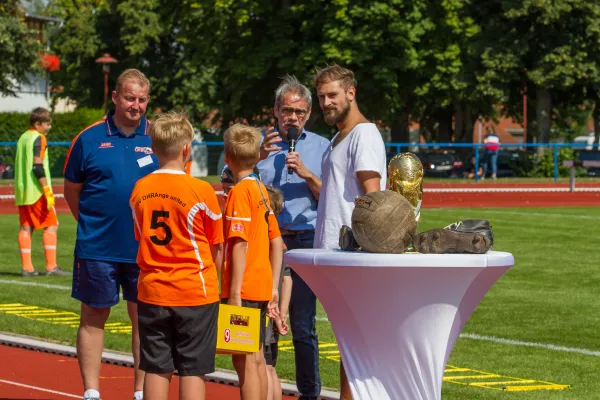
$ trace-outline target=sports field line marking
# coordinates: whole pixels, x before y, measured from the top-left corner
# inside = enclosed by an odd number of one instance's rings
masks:
[[[548,344],[532,342],[527,342],[516,340],[500,338],[496,337],[465,333],[460,335],[459,337],[468,339],[485,341],[503,344],[520,346],[541,348],[548,350],[572,353],[581,354],[589,356],[600,357],[600,351],[597,351],[579,348],[573,348]]]
[[[566,187],[557,187],[535,188],[522,187],[524,188],[428,188],[424,188],[422,192],[435,193],[486,193],[496,193],[525,192],[571,192],[570,188]],[[574,192],[600,192],[600,187],[584,187],[582,188],[575,188]]]
[[[1,279],[0,278],[0,283],[13,284],[25,286],[32,286],[46,288],[50,289],[65,290],[71,290],[71,286],[57,285],[41,283],[38,282],[20,281]]]
[[[57,391],[52,390],[39,387],[20,383],[6,380],[0,379],[0,383],[3,383],[7,384],[26,388],[45,392],[55,394],[61,395],[66,397],[77,398],[79,399],[83,396],[79,395],[79,396],[63,392]]]
[[[511,211],[489,210],[486,209],[485,211],[477,212],[481,215],[488,214],[519,215],[535,216],[544,217],[568,218],[581,219],[600,220],[600,216],[583,215],[575,214],[542,213],[523,212],[515,211]],[[466,209],[444,208],[430,208],[425,210],[424,212],[435,211],[446,212],[449,210],[459,210],[463,211]]]

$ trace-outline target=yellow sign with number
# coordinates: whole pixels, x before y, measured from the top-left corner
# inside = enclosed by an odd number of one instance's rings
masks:
[[[219,304],[219,311],[217,337],[217,354],[249,354],[258,352],[260,344],[260,310],[255,308],[232,306],[233,305]]]

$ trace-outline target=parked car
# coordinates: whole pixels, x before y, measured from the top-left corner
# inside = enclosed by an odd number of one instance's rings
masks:
[[[444,150],[438,151],[421,154],[418,155],[423,165],[425,176],[437,177],[462,178],[465,172],[465,167],[463,163],[453,151]]]

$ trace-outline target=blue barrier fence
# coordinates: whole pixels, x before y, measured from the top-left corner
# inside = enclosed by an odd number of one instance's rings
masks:
[[[511,149],[540,148],[538,147],[551,148],[553,153],[554,167],[554,180],[558,180],[559,170],[559,148],[572,148],[576,150],[582,150],[591,149],[598,150],[599,144],[577,143],[509,143],[507,144],[500,144],[500,148]],[[385,143],[385,147],[395,149],[396,154],[415,148],[438,149],[473,148],[476,167],[480,165],[481,155],[484,145],[475,143],[400,143],[392,142],[390,143]],[[224,143],[207,141],[208,142],[194,142],[193,145],[203,145],[209,147],[223,147]],[[47,146],[69,147],[72,142],[53,142],[49,141]],[[0,142],[0,146],[6,146],[11,147],[16,146],[17,142]],[[474,179],[477,183],[479,179],[478,173],[475,173]]]

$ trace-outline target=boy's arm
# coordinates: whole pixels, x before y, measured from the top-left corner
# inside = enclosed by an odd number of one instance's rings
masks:
[[[279,289],[278,291],[280,277],[283,254],[283,241],[281,236],[278,236],[270,239],[269,256],[270,262],[272,269],[272,277],[273,281],[272,294],[272,299],[269,305],[269,315],[272,317],[276,317],[279,313]]]
[[[230,292],[228,304],[232,305],[241,306],[241,292],[244,274],[245,273],[246,265],[247,241],[237,237],[231,239],[232,251],[231,281],[230,288]]]
[[[212,257],[216,267],[219,282],[221,282],[221,274],[223,259],[223,243],[219,243],[217,244],[211,245],[211,251]]]
[[[45,136],[41,135],[34,141],[33,149],[34,155],[34,159],[33,172],[40,184],[44,193],[47,203],[47,207],[49,211],[54,205],[55,201],[51,186],[48,181],[45,175],[45,171],[43,167],[43,160],[46,150],[46,140]]]
[[[280,297],[280,317],[284,322],[287,318],[291,296],[293,282],[291,276],[288,275],[283,277],[282,282]]]

